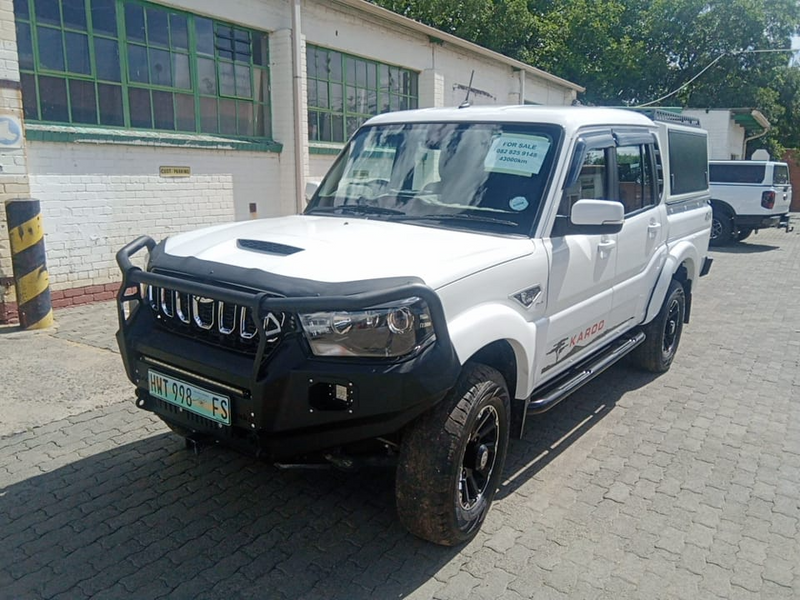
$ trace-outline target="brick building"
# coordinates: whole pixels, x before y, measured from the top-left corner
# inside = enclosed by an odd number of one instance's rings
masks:
[[[146,233],[159,239],[176,232],[225,221],[290,214],[302,209],[305,179],[322,177],[350,134],[369,116],[389,110],[458,104],[463,100],[473,71],[472,103],[570,105],[582,87],[360,0],[179,0],[157,3],[127,0],[0,0],[0,114],[22,124],[24,136],[14,144],[0,144],[0,200],[33,197],[41,202],[54,307],[112,296],[118,278],[114,252],[134,236]],[[7,227],[0,215],[0,323],[13,315],[15,305]]]

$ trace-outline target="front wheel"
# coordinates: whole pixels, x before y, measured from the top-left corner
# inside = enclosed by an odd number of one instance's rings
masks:
[[[646,338],[631,354],[632,361],[639,367],[650,372],[661,373],[665,372],[669,369],[677,351],[682,332],[685,313],[686,301],[684,289],[680,282],[673,279],[668,289],[667,295],[657,316],[643,328]]]
[[[405,527],[416,536],[440,545],[453,546],[467,541],[475,536],[493,501],[503,469],[509,437],[510,401],[505,381],[498,371],[485,365],[468,363],[453,390],[437,406],[410,425],[404,436],[396,476],[396,499],[399,518]]]

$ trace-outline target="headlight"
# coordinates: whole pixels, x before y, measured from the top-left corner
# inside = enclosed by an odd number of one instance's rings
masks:
[[[300,319],[306,337],[314,354],[318,356],[349,356],[382,358],[399,357],[409,354],[421,345],[434,337],[431,317],[427,305],[417,297],[398,302],[361,311],[341,311],[300,314]]]

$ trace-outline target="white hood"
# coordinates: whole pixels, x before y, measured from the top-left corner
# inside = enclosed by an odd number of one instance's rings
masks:
[[[482,270],[533,253],[534,246],[531,240],[449,230],[375,220],[320,216],[292,216],[227,224],[178,235],[167,239],[165,253],[180,257],[190,257],[245,268],[255,268],[266,272],[289,277],[333,283],[393,277],[418,277],[434,289]],[[237,239],[255,240],[295,247],[302,251],[286,255],[247,250],[237,246]]]

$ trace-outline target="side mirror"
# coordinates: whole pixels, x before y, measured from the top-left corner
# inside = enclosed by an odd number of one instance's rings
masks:
[[[306,202],[310,201],[310,200],[319,187],[321,182],[318,180],[307,180],[305,186],[305,196]]]
[[[589,234],[610,234],[619,232],[624,222],[624,207],[622,203],[616,201],[588,199],[576,201],[570,212],[571,232]]]

